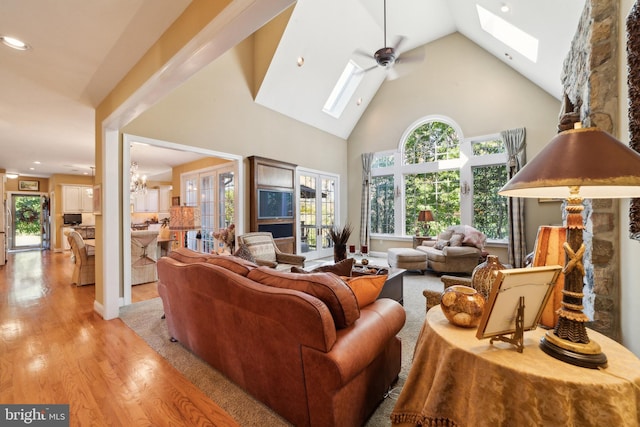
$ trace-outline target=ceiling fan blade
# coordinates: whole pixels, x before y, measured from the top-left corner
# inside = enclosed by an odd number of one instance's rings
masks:
[[[354,51],[354,55],[355,55],[367,58],[375,61],[375,57],[372,54],[361,49],[357,49]]]
[[[396,62],[398,64],[421,63],[425,60],[425,48],[419,48],[415,49],[409,53],[400,54]]]
[[[395,67],[391,67],[387,69],[386,80],[395,80],[401,77],[401,73],[398,72]]]
[[[393,49],[397,52],[399,52],[402,45],[403,45],[407,38],[405,36],[399,35],[397,37],[396,35],[395,43],[393,43]]]

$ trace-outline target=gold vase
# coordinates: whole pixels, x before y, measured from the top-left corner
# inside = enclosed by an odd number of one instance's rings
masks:
[[[486,261],[475,267],[472,273],[472,287],[475,289],[488,301],[496,271],[505,269],[506,267],[500,263],[497,255],[488,255]]]
[[[485,302],[485,298],[477,291],[471,287],[460,285],[454,285],[447,288],[442,294],[440,304],[445,317],[454,325],[469,328],[476,327],[479,323],[483,313]]]

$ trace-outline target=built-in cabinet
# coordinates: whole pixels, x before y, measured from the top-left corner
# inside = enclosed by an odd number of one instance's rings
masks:
[[[62,185],[63,197],[63,213],[93,213],[92,186],[70,185]]]
[[[296,165],[255,156],[248,157],[250,165],[250,231],[260,231],[271,232],[278,247],[283,253],[296,253],[296,238],[295,211],[296,207],[295,176]]]
[[[157,213],[159,210],[159,189],[147,189],[146,192],[141,192],[134,195],[133,211],[136,213]]]
[[[171,204],[172,191],[172,187],[168,185],[164,185],[159,187],[158,192],[159,190],[159,202],[158,213],[169,213]]]

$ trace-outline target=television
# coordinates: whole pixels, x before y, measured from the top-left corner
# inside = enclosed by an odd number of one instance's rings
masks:
[[[274,190],[258,189],[258,219],[268,219],[293,218],[293,191],[284,191]]]
[[[82,222],[82,214],[78,213],[71,214],[69,213],[65,213],[67,214],[63,214],[63,221],[64,225],[80,225]]]

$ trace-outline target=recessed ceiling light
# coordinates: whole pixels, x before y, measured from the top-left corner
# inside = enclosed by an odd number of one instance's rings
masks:
[[[500,7],[501,12],[506,13],[510,11],[510,9],[509,5],[505,3],[506,4],[502,4],[501,9]]]
[[[297,58],[297,63],[298,67],[302,67],[304,64],[304,57],[301,56]]]
[[[16,38],[11,37],[7,36],[0,36],[0,42],[1,42],[5,45],[14,49],[24,51],[30,49],[30,46],[26,43]]]
[[[37,164],[41,164],[41,162],[39,161],[35,161],[32,163]]]

